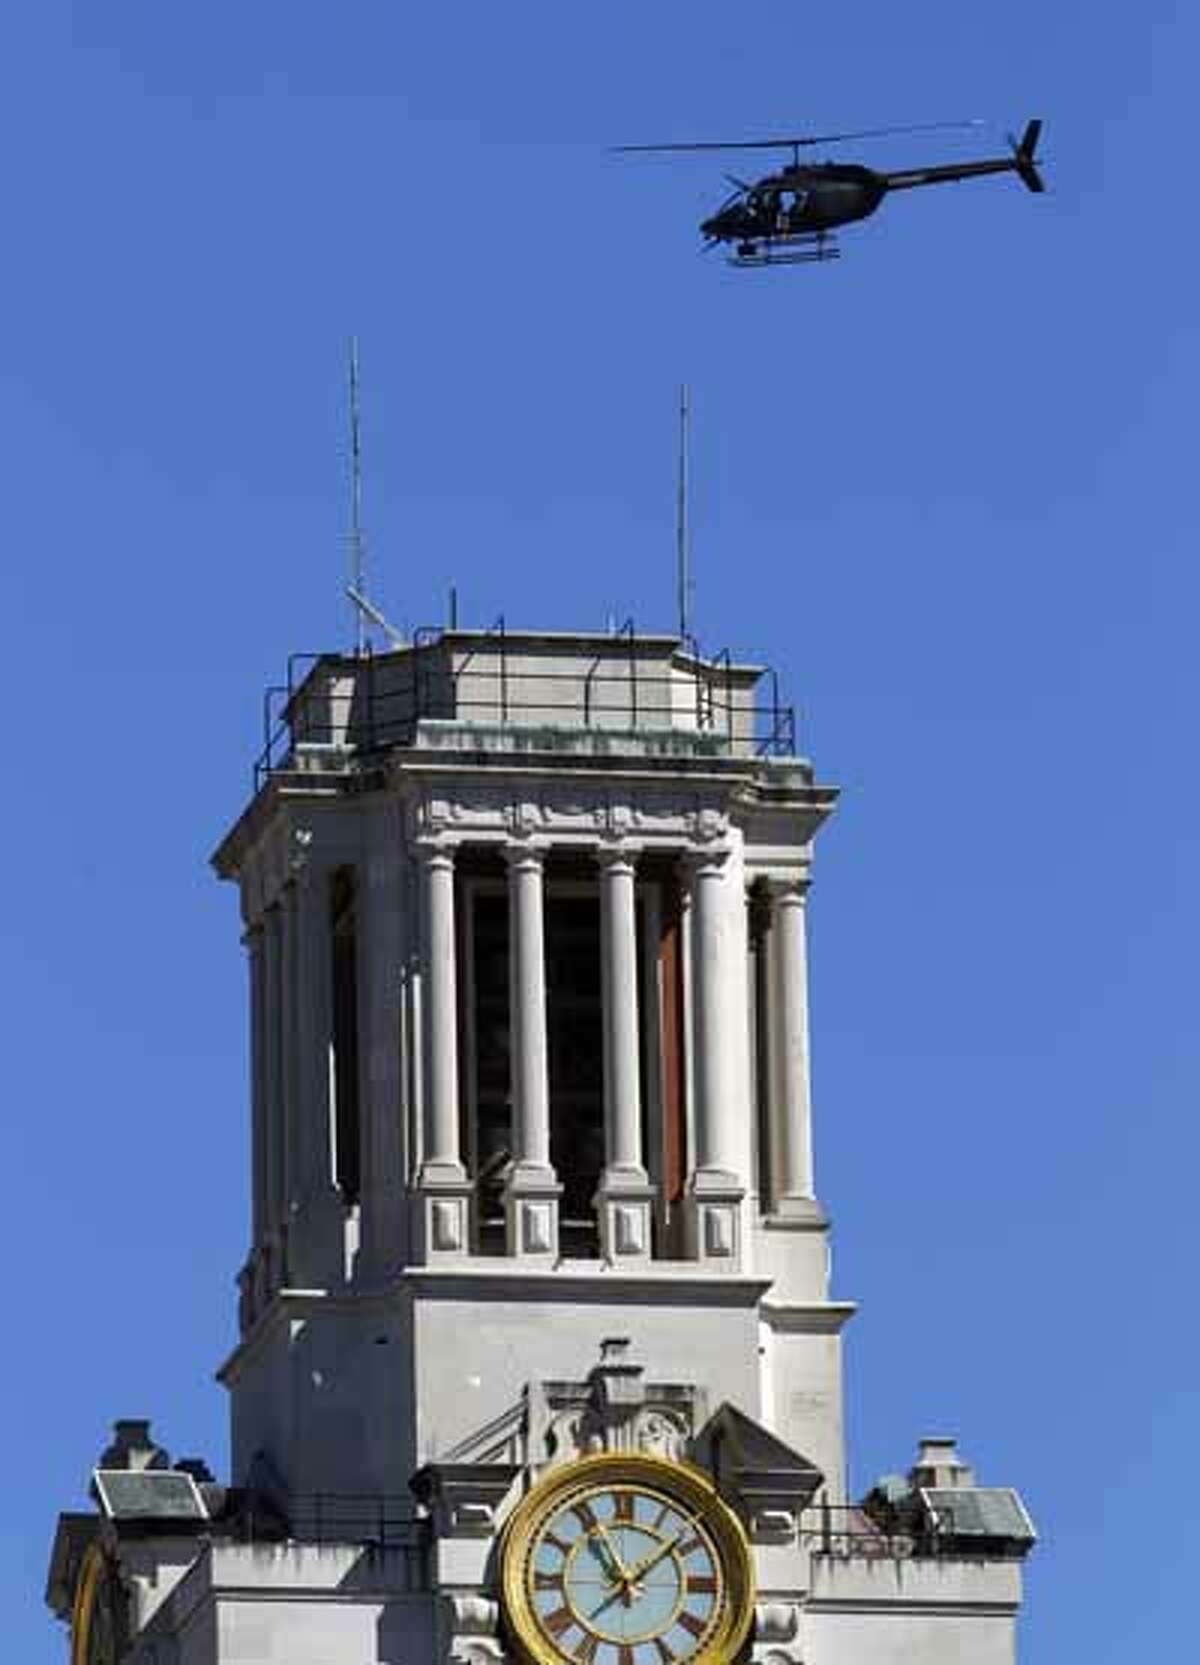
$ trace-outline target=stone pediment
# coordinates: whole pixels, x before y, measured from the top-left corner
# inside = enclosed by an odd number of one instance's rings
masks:
[[[800,1514],[825,1482],[821,1469],[728,1402],[709,1419],[691,1445],[690,1458],[712,1475],[720,1492],[739,1510],[755,1538],[787,1537],[796,1531]]]

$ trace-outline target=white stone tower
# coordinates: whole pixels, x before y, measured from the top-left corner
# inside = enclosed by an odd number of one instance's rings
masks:
[[[219,875],[239,884],[250,983],[252,1230],[240,1287],[240,1343],[219,1373],[232,1398],[230,1485],[169,1464],[143,1425],[129,1424],[94,1476],[98,1514],[62,1517],[48,1595],[72,1625],[77,1665],[125,1657],[157,1665],[269,1660],[322,1665],[498,1660],[653,1665],[676,1661],[1011,1660],[1020,1560],[1033,1535],[1016,1494],[978,1488],[948,1442],[928,1441],[915,1470],[853,1507],[845,1497],[840,1331],[854,1309],[828,1292],[827,1221],[814,1192],[810,1111],[805,913],[814,838],[837,798],[793,752],[793,723],[766,672],[664,636],[510,633],[436,631],[380,656],[323,656],[289,677],[247,807],[213,858]]]

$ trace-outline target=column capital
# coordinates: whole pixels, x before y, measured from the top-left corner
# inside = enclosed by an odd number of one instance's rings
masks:
[[[511,871],[543,870],[549,848],[546,842],[527,837],[514,837],[504,844],[502,851],[505,862]]]
[[[620,871],[625,870],[631,873],[635,871],[638,858],[642,852],[640,844],[631,843],[622,839],[604,841],[593,847],[592,854],[602,872]]]
[[[703,877],[722,874],[726,863],[731,855],[731,846],[724,844],[689,845],[680,852],[679,865],[683,873],[691,877]]]
[[[422,863],[429,869],[453,869],[458,847],[458,840],[449,838],[444,835],[426,835],[415,840],[415,848]]]
[[[788,875],[768,875],[759,880],[763,890],[773,903],[794,902],[804,903],[811,887],[811,879],[808,873]]]

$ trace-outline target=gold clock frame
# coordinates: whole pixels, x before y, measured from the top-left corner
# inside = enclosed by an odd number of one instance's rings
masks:
[[[71,1665],[88,1665],[92,1624],[98,1598],[102,1591],[108,1570],[106,1557],[100,1545],[93,1541],[85,1553],[77,1582],[71,1621]]]
[[[539,1481],[514,1510],[505,1526],[500,1548],[502,1606],[507,1626],[525,1665],[564,1665],[571,1657],[554,1647],[542,1633],[527,1590],[526,1567],[539,1529],[573,1493],[590,1491],[606,1484],[644,1486],[665,1493],[700,1520],[715,1542],[726,1587],[723,1616],[703,1652],[689,1656],[686,1665],[727,1665],[737,1659],[748,1638],[754,1615],[755,1583],[751,1546],[740,1522],[707,1475],[691,1465],[640,1454],[599,1453],[582,1457],[555,1469]]]

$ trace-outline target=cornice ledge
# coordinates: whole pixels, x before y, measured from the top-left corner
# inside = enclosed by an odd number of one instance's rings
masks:
[[[398,1282],[414,1295],[472,1295],[485,1298],[516,1298],[549,1302],[599,1296],[614,1299],[662,1295],[683,1302],[700,1301],[713,1306],[758,1309],[773,1279],[747,1275],[703,1273],[691,1263],[672,1262],[638,1271],[569,1268],[497,1267],[473,1265],[405,1268]]]
[[[348,1296],[345,1292],[320,1289],[301,1289],[282,1287],[275,1292],[247,1335],[242,1338],[214,1373],[216,1381],[230,1387],[240,1372],[282,1324],[296,1318],[310,1315],[319,1310],[344,1310],[360,1307],[368,1297],[364,1295]],[[377,1300],[379,1291],[370,1291]]]
[[[937,1601],[917,1597],[909,1600],[902,1592],[890,1597],[855,1599],[851,1597],[829,1598],[810,1595],[805,1604],[806,1614],[896,1614],[899,1609],[906,1614],[934,1617],[981,1617],[1012,1618],[1020,1612],[1021,1600]],[[959,1563],[952,1560],[941,1564],[953,1566]],[[850,1558],[848,1565],[855,1566],[854,1558]]]
[[[779,1300],[763,1302],[761,1308],[762,1319],[775,1330],[785,1334],[804,1333],[838,1334],[858,1310],[857,1302],[793,1302]]]

